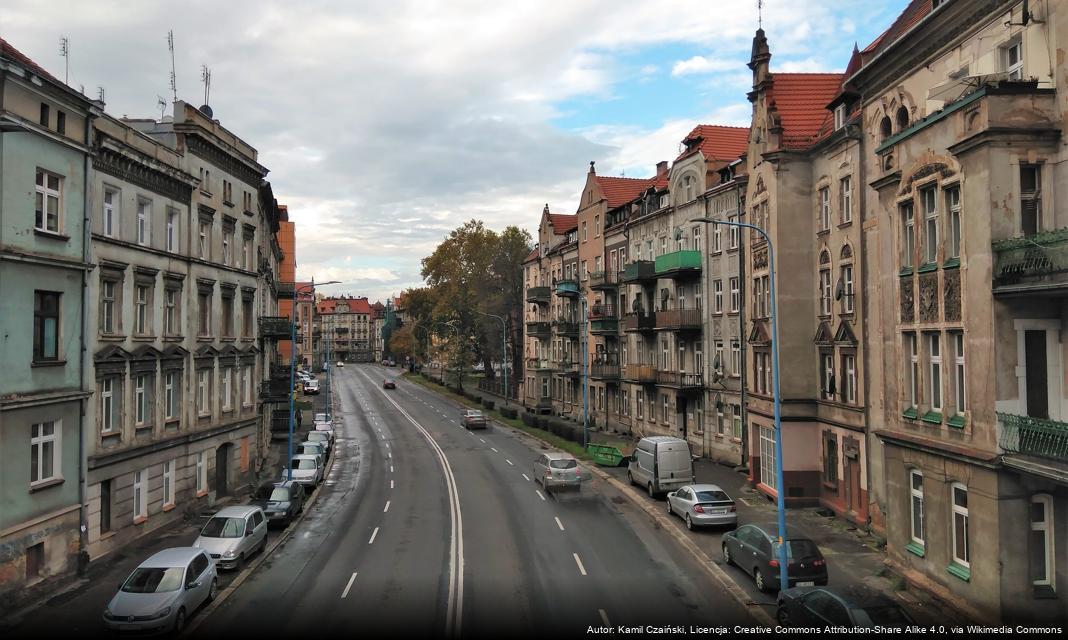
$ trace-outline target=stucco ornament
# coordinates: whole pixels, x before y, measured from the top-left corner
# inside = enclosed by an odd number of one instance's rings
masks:
[[[944,271],[944,289],[943,293],[944,299],[945,320],[948,322],[959,322],[961,319],[961,302],[960,279],[960,271],[956,269]]]
[[[753,263],[754,269],[763,269],[768,267],[768,251],[766,246],[759,249],[753,249]]]
[[[901,323],[910,323],[914,322],[914,280],[910,277],[901,280],[900,304]]]
[[[920,318],[921,322],[937,322],[939,314],[937,273],[927,273],[920,276],[920,291],[919,295],[920,311]]]

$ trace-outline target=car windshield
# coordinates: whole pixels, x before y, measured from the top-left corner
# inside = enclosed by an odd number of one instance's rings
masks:
[[[284,502],[290,500],[289,489],[285,487],[275,487],[269,498],[270,501],[275,501]]]
[[[859,624],[865,624],[865,622],[873,626],[900,626],[910,624],[913,622],[901,608],[892,604],[872,606],[861,609],[854,609],[854,616]]]
[[[697,502],[731,501],[731,499],[724,491],[715,490],[696,491]]]
[[[200,535],[204,537],[221,538],[237,538],[242,537],[244,530],[244,518],[218,517],[212,517],[205,526]]]
[[[316,469],[316,463],[314,459],[305,458],[303,459],[294,459],[293,462],[294,463],[293,468],[299,470],[312,470]]]
[[[482,417],[482,413],[479,411],[468,411],[467,414],[468,417]]]
[[[302,453],[314,455],[319,454],[321,450],[320,446],[316,443],[303,444]]]
[[[324,442],[329,439],[329,435],[325,432],[309,432],[309,439],[312,441],[320,441]]]
[[[180,589],[184,573],[184,568],[178,567],[163,568],[151,567],[138,567],[121,587],[121,591],[129,593],[159,593],[176,591]]]
[[[819,549],[811,540],[803,539],[794,539],[792,540],[787,540],[787,556],[789,560],[798,559],[803,559],[811,557],[821,557]],[[778,555],[778,546],[776,542],[774,553]]]
[[[316,413],[314,419],[316,421],[326,421],[327,418],[325,413]]]
[[[270,497],[277,488],[273,485],[265,485],[258,488],[254,496],[254,500],[263,500],[274,499]]]
[[[572,459],[555,459],[550,461],[550,467],[556,469],[566,469],[575,468],[577,464],[576,460]]]

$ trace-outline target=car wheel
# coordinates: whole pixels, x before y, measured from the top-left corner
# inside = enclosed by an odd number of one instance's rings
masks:
[[[722,555],[725,565],[733,565],[731,554],[728,546],[725,542],[722,546]]]
[[[237,562],[235,566],[236,571],[240,572],[244,568],[245,564],[245,555],[243,552],[238,558]]]
[[[186,614],[184,608],[180,608],[177,613],[175,618],[173,630],[175,634],[179,634],[183,631],[185,627],[185,622]]]
[[[213,602],[217,596],[218,590],[218,583],[216,578],[213,578],[209,588],[209,592],[207,598],[207,602]]]
[[[654,492],[652,483],[648,483],[647,486],[647,491],[650,498],[654,498],[655,500],[655,494]]]
[[[688,512],[685,517],[685,523],[688,530],[692,531],[694,527],[690,516]]]
[[[635,485],[634,479],[632,473],[628,472],[628,477],[629,483],[631,486]]]
[[[786,607],[780,604],[777,610],[776,614],[776,618],[779,624],[784,626],[788,624],[789,620],[788,611],[787,613]]]
[[[667,512],[669,516],[674,514],[673,508],[672,505],[671,500],[669,497],[667,501]]]
[[[769,590],[769,586],[766,581],[762,572],[759,568],[754,568],[754,578],[756,585],[757,589],[761,592],[766,592]]]

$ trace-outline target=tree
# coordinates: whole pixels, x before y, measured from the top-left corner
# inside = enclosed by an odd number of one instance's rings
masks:
[[[405,325],[392,333],[389,343],[389,350],[394,357],[399,361],[403,356],[415,356],[415,343],[413,339],[413,330],[411,325]]]

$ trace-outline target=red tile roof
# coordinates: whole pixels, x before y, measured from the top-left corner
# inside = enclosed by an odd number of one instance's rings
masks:
[[[29,68],[35,73],[62,85],[64,84],[35,62],[15,48],[8,42],[0,37],[0,57],[9,59],[22,66]]]
[[[539,248],[535,247],[527,257],[523,261],[524,264],[535,260],[539,258],[540,254]]]
[[[612,209],[637,199],[641,193],[651,186],[661,186],[657,183],[661,181],[666,188],[667,182],[666,176],[639,179],[631,178],[595,176],[606,198],[608,208]]]
[[[343,297],[345,298],[325,298],[319,301],[318,306],[318,312],[321,314],[330,314],[337,313],[337,305],[340,303],[347,303],[349,308],[348,313],[367,314],[371,314],[371,307],[366,297],[353,298]]]
[[[843,79],[843,74],[831,73],[772,73],[773,82],[767,96],[770,105],[774,106],[780,117],[782,128],[782,147],[787,148],[805,148],[816,140],[824,124],[832,117],[832,113],[826,107],[838,93]]]
[[[917,23],[932,11],[932,0],[912,0],[886,31],[879,36],[861,52],[865,62],[878,53],[892,44]]]
[[[734,127],[719,125],[697,125],[682,141],[687,147],[697,145],[679,155],[676,161],[700,151],[707,161],[719,160],[728,161],[736,159],[744,153],[748,145],[749,127]]]
[[[558,235],[562,235],[572,230],[577,228],[578,223],[576,214],[555,214],[549,213],[548,215],[550,224],[553,228],[554,233]]]

